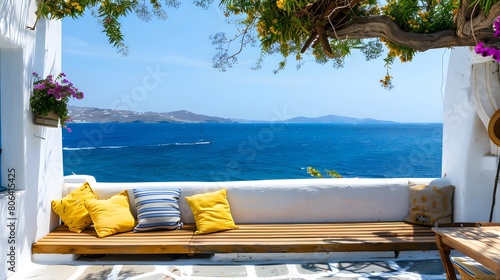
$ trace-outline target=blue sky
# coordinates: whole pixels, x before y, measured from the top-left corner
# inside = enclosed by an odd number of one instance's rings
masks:
[[[208,37],[220,31],[233,32],[234,27],[225,23],[222,13],[214,6],[205,11],[191,4],[183,4],[180,8],[168,10],[169,19],[165,21],[154,20],[145,23],[131,13],[123,22],[122,27],[130,52],[128,56],[119,55],[108,42],[95,18],[88,16],[78,19],[64,19],[63,24],[63,38],[62,69],[78,88],[86,94],[82,101],[71,101],[72,105],[93,107],[123,109],[142,112],[146,111],[163,112],[182,110],[219,117],[258,120],[279,120],[299,116],[315,117],[332,114],[358,118],[370,118],[403,122],[442,122],[444,86],[450,50],[441,49],[419,53],[411,63],[394,63],[391,73],[394,78],[395,89],[389,91],[382,88],[378,80],[386,74],[382,59],[366,62],[363,56],[355,51],[346,61],[345,68],[335,69],[330,62],[321,66],[312,61],[297,70],[291,57],[288,68],[276,74],[272,72],[277,66],[280,57],[267,57],[261,70],[256,71],[250,70],[259,56],[259,49],[245,49],[237,65],[225,72],[212,68],[212,58],[216,51]]]

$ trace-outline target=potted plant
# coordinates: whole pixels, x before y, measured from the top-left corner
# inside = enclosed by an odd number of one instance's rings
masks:
[[[68,111],[67,104],[70,98],[83,99],[84,94],[77,89],[72,83],[65,78],[65,74],[61,73],[54,79],[52,75],[48,75],[45,79],[41,79],[36,72],[32,72],[35,79],[33,83],[33,93],[30,99],[30,104],[33,112],[35,124],[57,127],[60,125],[70,131],[65,124],[71,121]]]

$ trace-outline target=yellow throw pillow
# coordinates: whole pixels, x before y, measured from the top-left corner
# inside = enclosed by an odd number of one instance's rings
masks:
[[[233,229],[237,228],[233,220],[230,209],[226,196],[227,189],[222,189],[211,193],[198,194],[185,198],[191,209],[195,220],[197,231],[196,229],[195,234],[205,234],[220,231]]]
[[[92,223],[91,218],[85,206],[84,202],[91,199],[95,199],[96,197],[93,191],[87,181],[83,185],[69,193],[65,197],[60,200],[52,200],[51,205],[53,210],[61,219],[64,224],[67,225],[69,230],[73,232],[79,233]]]
[[[93,199],[85,202],[86,207],[94,224],[94,227],[99,237],[105,237],[121,232],[125,232],[133,230],[135,226],[135,220],[130,210],[127,190],[117,194],[106,200],[101,200]]]
[[[432,186],[426,185],[412,184],[409,186],[410,190],[410,212],[404,221],[411,223],[429,226],[432,226],[438,223],[452,223],[453,196],[455,187],[451,185],[445,186]]]

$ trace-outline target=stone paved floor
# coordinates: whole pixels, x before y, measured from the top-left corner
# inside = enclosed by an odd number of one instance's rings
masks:
[[[334,280],[343,279],[349,280],[360,279],[446,279],[444,269],[438,256],[432,256],[421,259],[407,258],[369,258],[369,260],[354,260],[344,261],[333,258],[324,257],[320,258],[300,258],[278,257],[226,256],[222,257],[215,256],[175,257],[167,256],[152,256],[148,258],[141,255],[138,260],[130,256],[120,256],[92,258],[83,258],[64,264],[37,264],[34,270],[22,275],[13,275],[8,279],[51,280],[69,279],[74,280],[123,279],[166,280],[181,279],[206,280],[223,278],[228,279],[266,279],[271,280],[294,279],[330,279]]]

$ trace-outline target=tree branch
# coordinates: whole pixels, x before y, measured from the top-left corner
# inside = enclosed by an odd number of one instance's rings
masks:
[[[422,34],[407,32],[398,27],[391,19],[385,16],[370,16],[368,17],[359,17],[348,23],[346,25],[335,30],[335,34],[331,29],[327,31],[328,36],[334,39],[356,39],[383,38],[399,45],[412,48],[418,51],[425,51],[431,49],[442,48],[456,46],[473,46],[477,44],[476,40],[481,41],[493,38],[493,31],[490,27],[474,31],[475,39],[472,35],[468,36],[459,37],[454,30],[447,30],[426,34]]]
[[[318,25],[316,28],[316,32],[318,33],[319,39],[320,42],[323,49],[323,51],[329,58],[333,58],[334,57],[333,52],[329,43],[328,36],[326,33],[325,27],[322,25]]]
[[[318,35],[319,34],[315,31],[312,31],[312,33],[308,39],[306,41],[303,46],[301,50],[301,53],[304,53],[311,45],[316,39]]]
[[[487,15],[486,15],[484,10],[480,10],[477,16],[471,17],[470,21],[466,21],[462,27],[461,26],[463,34],[470,35],[474,32],[474,36],[477,29],[487,28],[491,28],[493,23],[496,19],[500,13],[500,1],[492,5]],[[472,33],[471,29],[471,22],[474,29]]]
[[[454,20],[454,28],[456,28],[458,37],[462,37],[464,35],[463,30],[464,27],[466,22],[467,22],[466,15],[471,15],[472,10],[473,9],[469,7],[469,0],[462,0],[460,4],[460,8],[458,10]]]

